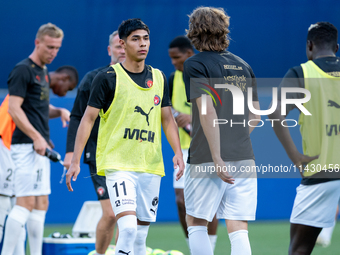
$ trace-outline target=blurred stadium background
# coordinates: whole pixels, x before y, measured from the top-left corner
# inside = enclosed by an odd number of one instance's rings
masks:
[[[34,0],[28,1],[18,0],[16,1],[1,1],[0,16],[1,45],[0,56],[0,101],[4,98],[7,92],[7,77],[15,64],[30,54],[34,47],[34,39],[38,28],[42,23],[52,22],[64,30],[65,36],[62,47],[53,63],[47,67],[52,71],[64,64],[76,66],[81,78],[90,70],[110,63],[107,55],[108,35],[118,28],[121,21],[130,18],[141,18],[150,28],[151,47],[146,63],[163,70],[167,77],[174,69],[168,56],[168,44],[175,36],[183,34],[188,26],[188,16],[194,8],[204,5],[224,8],[231,17],[230,32],[231,41],[229,50],[247,61],[252,67],[257,78],[282,78],[289,68],[306,61],[305,50],[305,43],[308,26],[318,21],[329,21],[340,29],[340,0],[300,0],[296,1],[244,0],[228,2],[219,0],[202,1],[178,0],[169,1],[159,0],[122,1],[118,0],[66,0],[52,1]],[[268,236],[262,236],[262,230],[274,239],[281,239],[284,255],[288,247],[289,229],[288,222],[296,189],[300,181],[299,174],[284,175],[260,174],[258,184],[258,202],[257,219],[263,221],[281,220],[286,223],[264,224],[252,223],[250,227],[250,239],[254,248],[254,254],[263,254],[260,249],[256,252],[256,238],[273,248],[278,247],[274,241],[266,241]],[[85,164],[77,182],[73,184],[75,192],[71,193],[67,191],[65,183],[59,184],[62,168],[59,164],[52,163],[52,191],[49,210],[46,217],[46,224],[53,224],[51,228],[55,228],[61,224],[73,224],[84,201],[97,199],[89,175],[88,168]],[[268,121],[264,126],[255,130],[252,134],[252,139],[257,165],[290,166],[291,163],[271,128]],[[163,154],[165,158],[166,175],[162,180],[158,218],[158,222],[176,223],[170,227],[176,229],[179,243],[186,249],[182,234],[177,223],[178,217],[172,185],[172,152],[168,143],[163,138]],[[67,130],[61,128],[61,123],[59,119],[50,121],[51,137],[57,151],[64,157]],[[51,95],[51,103],[57,106],[62,106],[71,110],[76,92],[71,92],[64,99]],[[260,82],[259,87],[260,104],[262,108],[268,107],[271,98]],[[154,231],[166,233],[168,228],[156,225],[150,229],[149,239],[152,243]],[[295,127],[290,129],[293,137],[301,147],[299,128]],[[220,228],[218,243],[226,233],[225,229]],[[279,80],[273,79],[270,86],[278,86]],[[298,115],[297,110],[291,117],[297,119]]]

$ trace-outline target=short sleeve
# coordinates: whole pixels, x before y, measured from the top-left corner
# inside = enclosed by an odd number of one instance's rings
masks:
[[[162,73],[164,81],[164,87],[163,96],[162,100],[161,107],[165,107],[173,105],[171,103],[171,101],[169,95],[169,88],[167,82],[167,80],[163,72]]]
[[[253,95],[252,95],[254,103],[255,101],[259,101],[258,97],[257,88],[257,83],[255,75],[252,69],[250,69],[251,78],[252,80],[251,79],[252,85],[251,84],[252,88],[252,91]]]
[[[94,79],[91,86],[91,90],[88,105],[98,109],[105,109],[105,107],[109,104],[107,95],[111,95],[114,94],[115,89],[116,88],[109,85],[112,84],[112,80],[110,83],[108,79],[111,77],[108,77],[106,70],[98,73]],[[114,80],[115,82],[115,78],[114,76]],[[115,72],[114,75],[115,77]]]
[[[198,98],[207,91],[211,92],[208,86],[204,86],[204,84],[208,85],[209,83],[207,77],[207,73],[205,67],[202,63],[195,61],[191,59],[187,59],[184,64],[183,75],[188,102],[192,101],[193,99]],[[203,85],[204,89],[200,89]]]
[[[31,80],[31,77],[28,69],[27,66],[23,65],[19,65],[15,67],[14,68],[10,74],[7,81],[8,85],[9,93],[11,95],[18,96],[24,98],[26,97],[27,87]]]

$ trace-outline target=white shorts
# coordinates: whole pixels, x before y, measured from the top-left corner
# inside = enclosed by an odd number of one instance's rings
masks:
[[[50,182],[50,162],[48,158],[40,155],[36,153],[33,149],[33,144],[15,144],[11,146],[12,159],[15,165],[15,194],[17,197],[49,195],[51,193]]]
[[[161,180],[161,176],[153,174],[124,171],[114,171],[106,171],[106,182],[112,207],[115,215],[117,215],[122,212],[129,211],[135,211],[138,219],[141,221],[150,222],[155,222],[158,208],[160,184]]]
[[[15,170],[14,164],[11,157],[11,153],[8,149],[3,143],[2,139],[0,137],[0,195],[11,196],[15,195],[14,194],[14,168]]]
[[[179,169],[179,168],[175,169],[174,168],[173,177],[173,185],[174,189],[184,189],[184,174],[177,182],[176,179],[176,174],[178,173]],[[184,150],[182,150],[183,155],[183,159],[186,167],[186,163],[188,158],[188,149]]]
[[[319,228],[325,228],[329,227],[334,226],[335,220],[336,210],[339,202],[340,196],[340,180],[331,181],[312,185],[304,185],[300,184],[297,188],[297,193],[295,199],[293,208],[290,220],[291,223],[304,225],[311,226]]]
[[[184,193],[186,209],[186,213],[196,218],[203,219],[211,222],[216,213],[218,219],[241,220],[246,221],[255,220],[255,216],[257,204],[257,185],[256,172],[246,175],[240,175],[244,178],[238,178],[231,173],[235,180],[234,184],[230,184],[223,182],[216,174],[211,174],[209,178],[201,178],[193,177],[190,173],[194,168],[196,166],[213,166],[213,163],[204,163],[206,164],[194,165],[187,164],[185,175],[185,184]],[[250,167],[255,166],[254,160],[243,160],[241,161],[225,162],[226,166],[230,166],[239,170],[241,167],[248,166]]]

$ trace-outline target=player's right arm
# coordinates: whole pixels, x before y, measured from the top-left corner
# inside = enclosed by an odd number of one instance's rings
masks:
[[[222,169],[225,165],[225,164],[221,157],[220,146],[220,132],[219,125],[212,125],[215,119],[218,119],[216,111],[213,105],[212,98],[207,96],[207,107],[206,112],[204,116],[201,111],[202,107],[202,98],[200,97],[196,99],[197,106],[199,110],[200,123],[202,127],[205,136],[208,142],[212,158],[213,159],[217,175],[226,183],[233,184],[234,180],[231,175],[227,172],[222,171],[218,171],[218,169]]]
[[[98,116],[100,109],[91,106],[87,106],[85,113],[80,123],[77,133],[75,143],[73,156],[71,162],[71,164],[68,171],[66,175],[66,184],[68,188],[69,191],[73,191],[73,189],[71,185],[71,177],[74,182],[75,182],[80,171],[80,159],[83,151],[91,132],[93,126],[95,121]]]
[[[9,101],[8,112],[11,116],[17,127],[24,133],[33,140],[33,145],[36,152],[41,155],[44,155],[45,153],[46,148],[50,148],[50,147],[46,141],[42,136],[33,126],[28,119],[25,113],[21,107],[22,104],[24,100],[24,98],[18,96],[10,95],[9,97]]]
[[[204,116],[201,111],[202,109],[202,93],[198,88],[196,91],[196,85],[194,80],[192,85],[190,85],[190,78],[198,78],[206,80],[208,76],[207,72],[202,64],[189,59],[185,61],[184,66],[183,76],[186,88],[187,98],[191,100],[191,101],[195,100],[199,111],[200,124],[201,124],[204,134],[208,142],[212,158],[214,162],[215,168],[218,176],[225,182],[232,184],[234,183],[234,179],[227,173],[229,172],[218,171],[218,166],[221,170],[225,164],[221,157],[220,146],[220,132],[219,125],[212,126],[214,119],[218,119],[217,114],[212,101],[211,97],[207,97],[207,102],[206,113]]]

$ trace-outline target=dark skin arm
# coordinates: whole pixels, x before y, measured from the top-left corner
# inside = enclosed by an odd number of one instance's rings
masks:
[[[281,103],[279,100],[277,109],[271,114],[269,115],[269,119],[275,119],[280,121],[273,121],[273,128],[276,135],[280,141],[284,148],[287,154],[294,164],[294,165],[300,169],[300,173],[303,178],[303,166],[304,166],[313,160],[317,159],[319,155],[311,157],[310,157],[299,152],[294,142],[293,141],[289,131],[289,128],[281,125],[281,121],[285,120],[285,116],[281,116]]]

